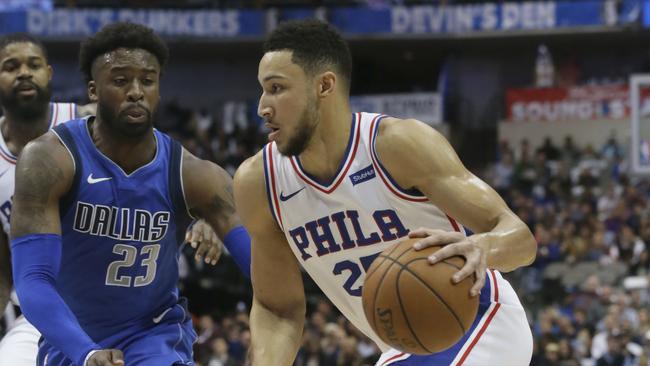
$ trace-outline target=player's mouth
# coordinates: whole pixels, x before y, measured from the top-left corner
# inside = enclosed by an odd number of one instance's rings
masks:
[[[147,112],[145,109],[137,107],[133,107],[135,108],[130,108],[125,111],[124,113],[128,123],[142,123],[146,121],[147,117]]]
[[[265,123],[265,127],[269,129],[271,131],[268,135],[268,140],[271,141],[269,142],[276,141],[279,134],[280,129],[277,127],[276,127],[269,123]]]
[[[16,91],[17,95],[25,97],[32,97],[36,95],[37,94],[37,90],[33,85],[29,84],[24,84],[20,85],[15,89]]]

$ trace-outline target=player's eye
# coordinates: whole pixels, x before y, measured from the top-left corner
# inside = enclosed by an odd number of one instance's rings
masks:
[[[150,85],[154,84],[154,80],[151,78],[145,78],[141,80],[142,84],[145,85],[149,86]]]
[[[281,91],[283,87],[277,84],[272,84],[271,87],[271,93],[275,94]]]
[[[113,79],[113,83],[118,86],[122,86],[126,84],[126,79],[122,77],[118,77]]]
[[[30,64],[30,68],[34,70],[37,70],[43,67],[42,66],[40,63],[36,62],[37,63],[32,63]]]
[[[12,63],[5,63],[4,65],[3,63],[2,69],[3,71],[10,72],[16,69],[16,64]]]

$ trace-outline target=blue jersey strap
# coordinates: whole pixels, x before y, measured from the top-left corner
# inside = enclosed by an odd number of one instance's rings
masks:
[[[232,256],[234,260],[244,275],[248,278],[250,278],[251,250],[251,240],[249,234],[243,226],[237,226],[229,231],[223,240],[224,244]]]
[[[77,365],[83,365],[87,354],[92,350],[101,349],[82,329],[75,316],[56,290],[55,285],[59,271],[62,254],[62,240],[60,235],[54,234],[31,234],[16,238],[11,241],[13,274],[14,282],[22,310],[25,316],[40,332],[51,345],[61,351]]]

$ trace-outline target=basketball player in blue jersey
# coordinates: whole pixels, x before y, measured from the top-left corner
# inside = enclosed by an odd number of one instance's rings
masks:
[[[270,129],[269,142],[262,151],[242,164],[235,175],[234,190],[237,209],[252,238],[252,278],[254,297],[251,313],[252,361],[254,365],[291,366],[301,341],[305,316],[305,295],[299,267],[303,267],[338,309],[359,329],[376,342],[384,352],[377,365],[442,365],[519,366],[528,365],[532,354],[532,337],[523,308],[513,289],[500,273],[530,264],[535,259],[536,243],[527,226],[512,213],[495,191],[466,169],[443,136],[425,124],[411,119],[401,120],[374,113],[352,113],[349,104],[351,57],[347,45],[333,28],[319,20],[283,23],[269,35],[258,70],[258,79],[262,87],[258,111]],[[373,332],[364,315],[361,300],[361,290],[366,270],[380,252],[408,237],[420,239],[414,247],[444,246],[428,260],[432,263],[457,255],[465,257],[467,262],[451,279],[456,282],[473,275],[476,279],[470,295],[479,297],[479,310],[472,326],[457,344],[444,351],[425,356],[407,354],[390,348]],[[462,225],[476,233],[466,237]]]
[[[95,114],[95,104],[77,105],[73,103],[50,103],[52,70],[44,45],[37,39],[29,35],[17,33],[0,37],[0,105],[2,112],[0,119],[0,287],[0,309],[4,309],[10,299],[9,294],[12,287],[10,255],[8,242],[9,224],[14,188],[14,174],[17,157],[27,143],[52,128],[71,119]],[[11,293],[11,306],[7,307],[4,319],[8,330],[0,340],[0,365],[27,366],[35,366],[38,349],[39,332],[22,316],[15,292]],[[209,246],[219,245],[210,227],[201,219],[187,232],[187,241],[201,247],[204,253]],[[212,263],[217,262],[219,251],[214,256],[201,258]],[[248,254],[243,254],[243,261],[249,261]],[[235,257],[239,263],[243,262]]]
[[[40,41],[26,34],[10,34],[0,38],[0,105],[2,112],[0,119],[0,310],[5,310],[12,285],[10,255],[8,242],[9,224],[14,188],[14,176],[16,160],[26,143],[61,123],[79,116],[94,113],[94,105],[80,106],[70,103],[50,103],[52,69],[48,62],[46,50]],[[11,293],[11,306],[7,307],[4,320],[9,331],[0,339],[0,365],[29,366],[35,365],[39,333],[20,313],[15,293]]]
[[[196,337],[186,310],[186,303],[177,292],[179,246],[192,216],[204,218],[229,247],[247,247],[248,237],[234,211],[230,176],[218,166],[195,157],[166,135],[153,128],[153,117],[159,101],[159,79],[168,54],[166,44],[148,28],[130,23],[116,23],[106,27],[82,44],[80,55],[81,68],[87,78],[90,100],[97,103],[97,116],[69,121],[26,145],[16,166],[16,185],[11,222],[11,243],[14,281],[24,315],[43,334],[37,365],[192,365],[192,344]],[[207,256],[213,257],[220,249],[216,246],[208,249]],[[197,254],[202,256],[207,248],[199,247]]]

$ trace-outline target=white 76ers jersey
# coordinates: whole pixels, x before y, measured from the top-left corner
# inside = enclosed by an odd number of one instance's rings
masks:
[[[351,132],[346,153],[335,177],[329,182],[320,182],[303,170],[299,158],[282,156],[274,143],[267,144],[263,151],[267,192],[272,213],[285,234],[291,249],[303,267],[339,310],[358,328],[385,350],[388,348],[372,330],[365,318],[361,300],[361,290],[366,271],[377,255],[390,246],[404,239],[410,231],[422,227],[462,232],[460,225],[435,206],[421,192],[405,190],[398,186],[382,165],[375,151],[374,144],[379,124],[384,116],[370,113],[354,113],[352,120]]]
[[[15,167],[17,157],[8,150],[4,137],[0,132],[0,222],[5,233],[9,235],[9,228],[10,214],[14,189]],[[53,128],[56,125],[75,118],[76,112],[76,105],[73,103],[50,103],[51,113],[50,125],[49,128]]]

